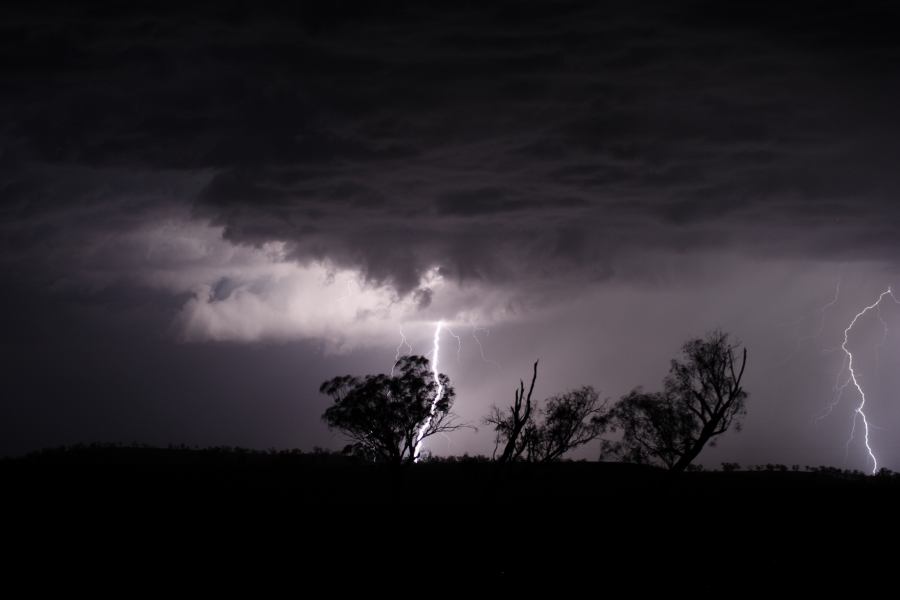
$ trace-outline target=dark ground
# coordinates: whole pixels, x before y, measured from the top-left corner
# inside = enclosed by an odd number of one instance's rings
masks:
[[[478,460],[427,463],[398,469],[360,464],[336,455],[212,450],[90,447],[45,452],[0,462],[9,574],[41,570],[40,585],[111,585],[114,593],[135,591],[123,585],[198,592],[276,589],[311,593],[313,583],[337,594],[355,588],[386,587],[401,596],[443,593],[458,589],[511,591],[550,586],[558,593],[583,587],[597,596],[611,590],[734,593],[747,589],[812,589],[847,587],[861,591],[890,575],[896,563],[900,476],[869,477],[832,470],[788,472],[757,471],[672,473],[636,465],[578,462],[500,467]]]

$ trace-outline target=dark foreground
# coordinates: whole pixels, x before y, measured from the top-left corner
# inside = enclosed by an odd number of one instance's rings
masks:
[[[283,589],[293,594],[324,586],[324,593],[342,594],[352,588],[380,587],[416,597],[462,589],[507,591],[549,586],[558,592],[585,588],[598,596],[609,590],[738,593],[743,589],[846,588],[862,592],[893,572],[900,531],[900,477],[859,477],[835,472],[705,472],[673,474],[656,469],[623,464],[575,462],[541,466],[514,465],[503,468],[480,460],[422,464],[398,469],[359,464],[332,455],[106,447],[53,452],[0,462],[6,545],[13,555],[6,563],[7,575],[36,569],[56,575],[39,581],[92,586],[110,584],[117,593],[177,585],[177,595],[195,592]]]

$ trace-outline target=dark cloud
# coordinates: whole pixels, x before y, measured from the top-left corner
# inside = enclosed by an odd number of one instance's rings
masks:
[[[738,245],[753,245],[747,214],[763,228],[803,222],[826,198],[835,212],[861,210],[897,220],[891,197],[900,187],[893,165],[900,152],[892,102],[900,50],[887,32],[898,17],[888,4],[856,7],[816,3],[775,10],[740,4],[738,20],[709,3],[649,3],[643,6],[535,2],[479,7],[451,4],[342,5],[339,11],[314,2],[285,12],[266,7],[252,13],[229,5],[199,4],[175,11],[101,9],[19,13],[4,24],[3,60],[11,68],[3,101],[9,118],[3,132],[24,161],[96,168],[214,170],[215,176],[196,200],[195,214],[226,226],[226,235],[235,242],[288,241],[298,259],[327,257],[407,292],[428,268],[439,267],[456,276],[518,276],[505,249],[540,255],[555,228],[581,232],[581,250],[565,268],[578,272],[580,258],[652,244],[681,246],[686,228],[712,222]],[[794,228],[785,249],[802,256],[814,250],[803,231]],[[452,217],[479,218],[490,231],[488,240],[473,243],[470,224]],[[648,241],[634,236],[650,223],[663,224]],[[620,244],[591,246],[595,237],[619,237]],[[610,221],[609,212],[625,202],[633,207]],[[22,182],[6,182],[11,196]]]
[[[309,3],[293,8],[266,4],[249,12],[239,4],[195,3],[170,10],[152,6],[79,8],[53,3],[11,10],[1,29],[3,152],[19,165],[0,180],[6,204],[26,197],[47,166],[85,172],[73,197],[90,196],[107,185],[90,175],[112,168],[146,177],[176,171],[212,177],[203,191],[180,201],[192,204],[195,216],[225,226],[226,237],[237,243],[288,242],[299,260],[327,258],[340,265],[362,268],[373,282],[388,282],[405,294],[433,266],[456,277],[520,278],[549,270],[540,265],[517,270],[513,252],[539,258],[562,230],[581,240],[569,264],[554,261],[550,271],[576,273],[598,258],[610,262],[646,247],[681,247],[703,227],[716,226],[719,238],[754,252],[756,230],[792,232],[777,245],[794,256],[815,256],[823,206],[840,221],[833,228],[895,221],[900,129],[893,102],[900,85],[900,48],[891,32],[900,19],[891,4],[793,3],[777,10],[742,2],[724,12],[714,3],[501,3],[486,7],[463,3]],[[894,249],[875,242],[867,249],[870,258],[890,258]]]
[[[493,187],[488,188],[455,190],[442,193],[437,197],[435,205],[439,215],[463,217],[476,217],[504,213],[523,211],[539,211],[548,207],[565,207],[582,206],[586,204],[583,200],[576,198],[517,197],[510,197],[505,190]]]

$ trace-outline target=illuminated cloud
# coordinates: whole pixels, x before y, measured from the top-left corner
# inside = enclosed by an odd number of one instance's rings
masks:
[[[462,285],[447,281],[436,268],[427,271],[413,292],[402,296],[391,285],[370,283],[357,271],[336,267],[324,261],[299,262],[290,257],[285,242],[265,242],[258,247],[234,244],[222,237],[222,227],[172,219],[120,235],[107,243],[107,250],[132,256],[139,268],[130,275],[139,284],[189,296],[175,319],[176,335],[184,341],[224,341],[251,342],[271,340],[314,339],[322,341],[328,352],[344,352],[362,346],[383,346],[403,326],[414,335],[440,319],[457,326],[491,326],[515,318],[509,292],[469,283]]]

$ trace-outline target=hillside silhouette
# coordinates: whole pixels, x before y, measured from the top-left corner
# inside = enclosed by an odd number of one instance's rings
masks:
[[[900,497],[900,477],[889,474],[874,477],[830,468],[794,471],[778,466],[754,470],[674,472],[655,467],[621,463],[573,462],[499,464],[483,457],[459,457],[402,465],[374,464],[331,452],[259,451],[231,448],[164,448],[97,445],[55,449],[0,461],[4,514],[13,516],[9,539],[43,553],[49,540],[100,540],[104,564],[130,573],[162,560],[191,566],[199,556],[244,573],[272,569],[299,574],[318,583],[349,574],[390,586],[409,577],[403,561],[436,562],[449,583],[485,582],[507,591],[536,584],[575,589],[585,574],[600,568],[605,589],[713,590],[722,585],[754,586],[770,579],[753,579],[749,573],[798,579],[803,570],[785,570],[790,561],[825,561],[840,549],[873,536],[893,535],[895,520],[889,519]],[[878,524],[877,529],[853,527],[856,518]],[[872,566],[888,557],[871,556]],[[74,565],[88,558],[69,556]],[[646,574],[632,580],[631,572]]]
[[[481,455],[430,459],[414,465],[373,464],[341,453],[321,450],[306,452],[297,450],[267,451],[230,447],[199,448],[134,445],[95,444],[47,449],[20,457],[0,460],[0,476],[19,494],[55,493],[78,488],[82,494],[102,494],[113,489],[130,489],[144,493],[182,489],[207,492],[226,491],[251,493],[259,488],[288,492],[295,501],[334,504],[391,504],[412,492],[444,503],[480,505],[504,504],[510,495],[544,501],[611,502],[610,490],[623,497],[651,494],[676,501],[691,494],[754,495],[841,493],[900,492],[900,475],[889,472],[873,477],[859,472],[827,467],[789,469],[783,465],[762,465],[744,469],[726,464],[726,470],[694,470],[677,474],[655,466],[613,462],[563,461],[555,463],[496,463]]]

